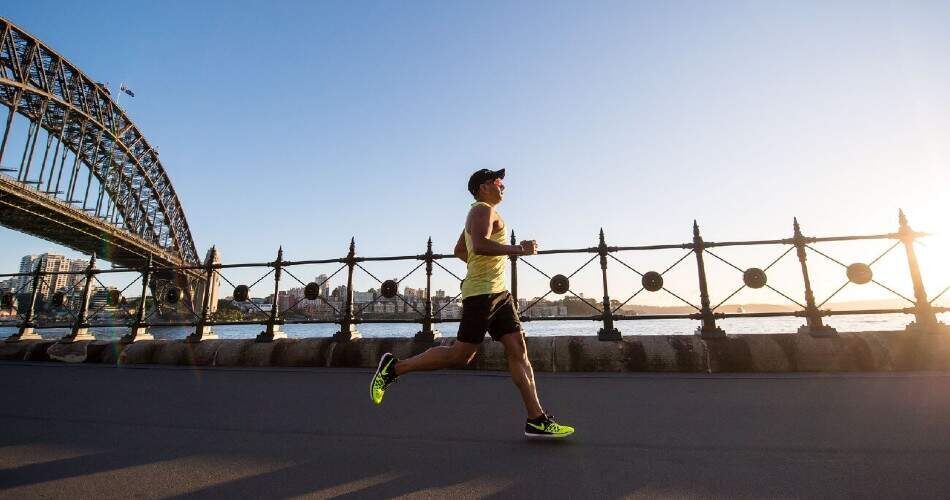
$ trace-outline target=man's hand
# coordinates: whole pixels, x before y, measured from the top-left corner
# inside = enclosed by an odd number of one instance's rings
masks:
[[[533,255],[537,254],[538,248],[536,240],[522,240],[520,244],[522,251],[522,255]]]

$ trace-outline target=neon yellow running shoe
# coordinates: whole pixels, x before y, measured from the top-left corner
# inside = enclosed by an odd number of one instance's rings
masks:
[[[377,369],[371,381],[370,388],[370,395],[373,402],[378,405],[381,404],[385,391],[390,385],[396,381],[395,366],[397,358],[390,353],[385,353],[381,358]]]
[[[526,420],[524,435],[529,438],[552,439],[564,438],[574,433],[574,428],[569,426],[557,423],[552,415],[546,414],[533,420]]]

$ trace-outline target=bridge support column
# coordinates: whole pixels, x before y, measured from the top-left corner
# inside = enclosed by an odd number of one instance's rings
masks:
[[[42,340],[41,336],[35,332],[34,311],[39,289],[40,277],[40,267],[41,263],[38,262],[33,274],[32,281],[31,299],[26,311],[23,323],[19,326],[18,333],[14,334],[7,338],[7,342],[12,342],[34,340]]]
[[[61,338],[59,342],[68,343],[79,341],[89,341],[96,339],[90,332],[90,325],[88,319],[88,311],[91,300],[92,292],[92,282],[95,278],[95,267],[96,257],[94,253],[90,258],[88,266],[85,273],[85,280],[81,302],[77,317],[71,333]]]

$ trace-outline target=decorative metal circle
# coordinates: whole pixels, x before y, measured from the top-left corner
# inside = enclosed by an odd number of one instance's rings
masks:
[[[846,273],[849,280],[857,285],[865,284],[871,281],[873,277],[873,273],[869,265],[861,263],[853,263],[847,267]]]
[[[655,271],[650,271],[644,274],[643,274],[641,282],[643,288],[651,292],[655,292],[661,290],[663,287],[664,282],[661,274]]]
[[[743,280],[746,286],[750,288],[757,289],[764,287],[767,283],[767,275],[762,269],[756,268],[748,268],[743,274]]]
[[[396,281],[391,279],[384,281],[381,285],[380,292],[383,297],[388,298],[393,298],[397,296],[398,290],[398,285]]]
[[[249,287],[246,285],[239,285],[234,288],[233,295],[233,300],[237,302],[246,302],[249,297]]]
[[[65,306],[66,300],[66,294],[62,292],[56,292],[53,296],[51,300],[51,305],[56,308],[61,308]]]
[[[179,288],[174,286],[170,286],[164,293],[164,302],[168,304],[174,305],[181,301],[183,297],[183,291]]]
[[[0,299],[0,306],[4,309],[12,309],[14,306],[14,300],[15,298],[13,293],[4,293]]]
[[[550,283],[550,287],[551,291],[557,294],[562,294],[566,293],[569,289],[570,285],[569,280],[566,276],[559,274],[551,278]]]
[[[121,293],[117,290],[109,290],[107,297],[107,304],[110,306],[118,306],[122,301]]]
[[[305,286],[304,291],[304,297],[308,300],[317,300],[320,293],[320,289],[319,285],[315,282],[310,282]]]

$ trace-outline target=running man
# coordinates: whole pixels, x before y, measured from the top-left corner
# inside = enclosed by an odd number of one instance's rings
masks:
[[[388,352],[382,356],[370,387],[373,403],[380,404],[387,388],[401,376],[414,371],[426,371],[465,366],[473,359],[487,332],[493,340],[501,342],[505,349],[512,380],[520,392],[527,414],[524,433],[528,438],[564,438],[575,431],[572,427],[560,424],[542,410],[537,394],[533,370],[526,352],[526,346],[516,305],[505,286],[505,259],[511,255],[532,255],[537,253],[537,243],[533,240],[522,241],[519,246],[505,244],[506,225],[494,208],[502,201],[505,186],[501,183],[505,175],[505,169],[496,171],[481,169],[469,178],[468,189],[476,201],[472,204],[462,233],[453,253],[467,264],[467,273],[461,287],[463,302],[462,317],[456,342],[449,346],[433,347],[418,355],[400,361]]]

